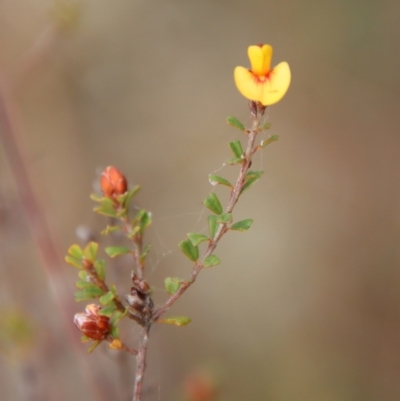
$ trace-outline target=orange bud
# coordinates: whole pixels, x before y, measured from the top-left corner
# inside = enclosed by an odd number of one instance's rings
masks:
[[[93,340],[102,340],[107,336],[110,331],[111,327],[108,317],[99,315],[100,307],[94,304],[89,304],[86,308],[84,313],[79,313],[75,314],[74,318],[74,322],[78,329],[89,338]]]
[[[127,190],[127,183],[126,179],[122,173],[116,168],[112,166],[108,166],[102,173],[100,179],[100,186],[104,196],[111,198],[124,194]]]

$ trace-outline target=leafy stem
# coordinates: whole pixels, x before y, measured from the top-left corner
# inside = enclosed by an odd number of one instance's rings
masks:
[[[260,112],[256,112],[253,116],[253,121],[252,128],[246,131],[247,137],[247,144],[246,149],[242,157],[241,168],[235,185],[231,191],[229,202],[225,210],[225,213],[231,213],[239,199],[244,187],[246,174],[247,174],[252,163],[252,155],[259,149],[254,145],[256,137],[259,132],[260,119],[264,113],[264,109]],[[195,264],[191,273],[190,279],[186,281],[182,281],[178,290],[173,294],[169,298],[162,306],[154,311],[151,320],[156,321],[172,306],[195,281],[198,275],[203,268],[207,257],[211,256],[213,252],[216,248],[220,240],[229,229],[228,224],[223,222],[219,224],[218,228],[214,236],[209,242],[204,254]]]

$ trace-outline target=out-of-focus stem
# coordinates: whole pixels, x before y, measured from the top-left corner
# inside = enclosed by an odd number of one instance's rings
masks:
[[[62,262],[56,247],[56,242],[46,220],[45,215],[35,194],[22,152],[18,143],[18,131],[16,114],[12,102],[11,88],[6,83],[4,78],[0,76],[0,139],[16,184],[17,191],[32,234],[32,238],[35,243],[47,274],[55,301],[58,305],[58,309],[64,325],[65,331],[73,344],[78,347],[79,343],[72,322],[74,311],[72,300],[65,284],[65,280],[61,268]],[[104,382],[100,383],[92,377],[87,378],[98,400],[107,400],[107,387]],[[81,368],[89,376],[93,375],[86,366]],[[86,365],[86,359],[80,358],[81,364]],[[78,350],[77,355],[80,355]]]

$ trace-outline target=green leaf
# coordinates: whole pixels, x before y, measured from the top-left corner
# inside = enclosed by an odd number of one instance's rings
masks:
[[[111,304],[107,306],[106,306],[101,309],[100,308],[99,315],[110,317],[111,317],[114,312],[116,311],[116,307],[115,304]]]
[[[118,196],[117,199],[123,205],[125,209],[128,208],[130,202],[134,195],[135,195],[139,192],[140,188],[140,186],[138,185],[133,188],[129,190],[124,194]]]
[[[79,278],[83,281],[87,281],[88,275],[88,273],[84,270],[82,270],[78,272],[78,274]]]
[[[91,345],[87,351],[88,354],[92,353],[97,347],[101,342],[102,341],[97,341]]]
[[[79,245],[75,244],[68,249],[68,255],[69,255],[73,258],[78,259],[76,260],[81,260],[83,256],[83,251]]]
[[[168,294],[172,295],[176,293],[179,289],[181,285],[182,280],[178,278],[174,278],[168,277],[164,279],[165,288]]]
[[[116,310],[115,312],[112,316],[110,320],[110,324],[114,327],[120,319],[124,317],[128,313],[128,309],[126,309],[125,312],[120,312],[122,311]]]
[[[232,219],[232,214],[230,213],[222,213],[221,215],[217,216],[216,221],[219,225],[221,223],[225,223],[227,224],[231,223]]]
[[[244,232],[248,230],[251,226],[253,222],[253,219],[247,219],[234,223],[230,228],[231,230],[235,230]]]
[[[87,342],[92,341],[90,338],[85,335],[82,335],[81,338],[81,342],[83,343]]]
[[[198,260],[199,256],[199,251],[197,246],[193,246],[190,240],[188,239],[179,243],[179,245],[178,245],[181,250],[189,259],[190,260],[194,262]]]
[[[137,225],[131,228],[133,229],[127,233],[127,237],[131,239],[140,231],[140,226]]]
[[[110,291],[116,296],[117,294],[117,290],[115,285],[113,283],[110,287]]]
[[[110,291],[100,297],[99,302],[103,305],[107,305],[114,299],[115,295],[114,296],[113,292]]]
[[[118,339],[119,337],[119,328],[117,326],[113,325],[111,329],[110,334],[114,339]]]
[[[211,174],[209,174],[209,181],[211,184],[212,185],[216,185],[218,184],[228,186],[228,187],[233,188],[232,184],[227,180],[219,176]]]
[[[118,226],[110,226],[108,225],[105,229],[101,231],[101,235],[108,235],[110,233],[118,231],[122,229],[122,227]]]
[[[101,202],[103,198],[103,197],[97,194],[93,194],[95,193],[91,194],[90,195],[90,199],[96,202]]]
[[[145,246],[140,256],[140,261],[143,262],[146,258],[151,248],[151,244],[149,244]]]
[[[101,205],[103,206],[98,207],[93,209],[93,211],[99,214],[110,217],[117,217],[117,213],[113,206],[112,207]]]
[[[191,242],[193,246],[196,246],[205,241],[209,241],[211,239],[205,235],[197,233],[188,233],[187,236]]]
[[[158,323],[172,324],[173,325],[180,326],[184,326],[190,323],[191,321],[192,320],[188,317],[182,316],[176,316],[178,317],[174,317],[162,319],[157,320]]]
[[[212,215],[208,216],[208,221],[210,236],[211,239],[213,239],[216,233],[218,228],[217,217],[216,215]]]
[[[83,268],[81,260],[78,260],[69,255],[66,255],[64,259],[66,263],[67,263],[77,268],[81,269]]]
[[[241,142],[239,140],[235,140],[237,141],[229,142],[229,146],[231,149],[233,153],[236,158],[242,158],[243,152],[243,150]]]
[[[204,207],[205,206],[214,213],[219,215],[223,212],[222,206],[217,196],[214,192],[211,192],[208,196],[203,202]]]
[[[226,164],[233,165],[239,164],[243,162],[243,160],[240,156],[240,158],[230,158],[225,161]]]
[[[245,127],[236,117],[230,116],[226,119],[227,123],[235,128],[236,128],[242,131],[245,131]]]
[[[131,251],[129,248],[125,247],[115,246],[111,246],[113,247],[106,247],[105,250],[106,254],[112,258],[114,258],[114,257],[126,254],[131,253]]]
[[[151,213],[143,209],[142,209],[136,214],[135,219],[135,221],[139,223],[138,224],[140,228],[140,231],[143,235],[144,230],[150,225],[152,221],[151,217]]]
[[[97,260],[94,265],[95,269],[96,272],[98,276],[101,280],[105,280],[106,273],[105,272],[105,261],[103,260]]]
[[[261,178],[261,177],[264,172],[262,171],[250,171],[246,174],[245,181],[245,182],[242,188],[241,193],[242,193],[250,187]]]
[[[259,128],[259,131],[266,130],[267,130],[271,127],[271,123],[269,122],[266,123]]]
[[[92,283],[92,287],[86,288],[82,290],[78,291],[75,292],[75,300],[78,302],[85,300],[87,300],[99,297],[105,293],[101,289],[93,284]]]
[[[84,258],[91,262],[93,265],[95,262],[97,257],[98,251],[98,247],[99,247],[98,243],[94,242],[89,242],[85,248],[83,252],[83,254]]]
[[[94,284],[89,281],[86,281],[80,280],[76,282],[75,285],[78,289],[82,289],[89,288],[94,286]]]
[[[205,267],[211,267],[220,264],[220,259],[215,255],[209,255],[209,256],[205,258],[203,265]]]
[[[266,140],[261,141],[260,147],[262,148],[273,142],[274,142],[278,140],[278,135],[274,135],[270,137]]]
[[[115,217],[117,216],[117,212],[115,208],[114,202],[113,200],[109,198],[104,197],[100,199],[100,203],[98,207],[94,208],[93,210],[98,213],[106,216]]]

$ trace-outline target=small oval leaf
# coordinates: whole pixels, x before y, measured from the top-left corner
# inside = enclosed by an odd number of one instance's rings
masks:
[[[207,236],[202,234],[196,233],[188,233],[187,236],[191,242],[193,246],[196,246],[203,242],[211,240]]]
[[[248,230],[251,226],[253,222],[253,219],[247,219],[235,223],[229,228],[232,230],[242,231],[243,232]]]
[[[274,135],[272,136],[266,140],[261,142],[260,147],[262,148],[273,142],[274,142],[278,140],[278,136],[276,135]]]
[[[223,213],[219,215],[218,215],[216,219],[217,224],[218,223],[222,223],[227,224],[231,223],[232,219],[232,214],[230,213]]]
[[[99,301],[102,305],[106,305],[110,303],[114,298],[115,296],[112,291],[110,291],[100,297]]]
[[[216,215],[212,215],[208,216],[208,221],[210,236],[212,240],[214,238],[218,228],[217,217]]]
[[[120,226],[112,226],[108,225],[105,229],[101,231],[101,235],[108,235],[110,233],[118,231],[122,229]]]
[[[219,176],[211,174],[209,174],[209,181],[211,184],[212,185],[216,185],[218,184],[227,186],[231,188],[233,187],[231,183],[227,180]]]
[[[236,117],[230,116],[226,119],[227,123],[235,128],[236,128],[242,131],[245,131],[245,127]]]
[[[82,289],[89,288],[93,286],[94,286],[94,284],[88,281],[86,281],[80,280],[76,282],[75,285],[78,289]]]
[[[221,264],[220,263],[220,259],[215,255],[209,255],[209,256],[205,258],[203,265],[205,267],[210,267]]]
[[[166,290],[169,295],[172,295],[176,293],[179,289],[181,285],[181,282],[182,280],[178,278],[174,278],[168,277],[164,279],[165,288]]]
[[[97,257],[98,251],[98,247],[99,247],[98,243],[94,242],[89,242],[83,251],[83,254],[84,258],[91,262],[93,265],[95,262]]]
[[[78,274],[79,278],[83,281],[87,281],[88,275],[88,273],[84,270],[82,270],[78,272]]]
[[[266,130],[267,130],[271,127],[271,123],[270,122],[266,122],[266,123],[262,125],[259,129],[259,131]]]
[[[115,209],[114,202],[112,199],[106,198],[104,197],[99,200],[99,206],[93,209],[95,212],[106,216],[112,217],[116,217],[117,213]]]
[[[214,213],[219,215],[223,212],[222,206],[217,196],[214,192],[211,192],[208,196],[203,202],[204,207],[205,206]]]
[[[125,194],[121,195],[121,200],[119,197],[118,199],[123,205],[126,209],[128,207],[130,202],[134,195],[139,192],[141,186],[137,185],[135,187],[127,191]]]
[[[87,300],[99,297],[104,294],[103,290],[102,290],[93,284],[92,287],[86,288],[82,290],[78,291],[75,292],[75,300],[78,302],[85,300]]]
[[[183,241],[178,245],[181,250],[189,259],[190,260],[194,262],[198,260],[199,256],[199,251],[197,246],[193,246],[193,245],[189,239]]]
[[[225,161],[226,164],[233,165],[239,164],[243,162],[243,160],[240,156],[240,158],[230,158]]]
[[[241,194],[242,193],[250,187],[261,178],[261,177],[264,172],[262,171],[250,171],[246,174],[245,181],[245,182],[241,190]]]
[[[92,353],[97,347],[101,342],[102,341],[97,341],[91,345],[87,351],[88,354]]]
[[[176,316],[178,317],[174,317],[162,319],[157,320],[158,323],[162,323],[175,325],[181,327],[179,326],[184,326],[190,323],[191,321],[192,320],[188,317],[182,316]]]
[[[131,251],[129,248],[125,247],[114,246],[112,247],[106,247],[105,250],[106,254],[112,258],[114,258],[114,257],[126,254],[131,253]]]
[[[116,311],[116,307],[115,304],[111,304],[107,306],[106,306],[99,310],[99,315],[110,317],[112,316],[112,314]]]
[[[105,261],[103,260],[97,260],[94,265],[95,269],[96,272],[98,276],[101,280],[105,280]]]
[[[68,255],[69,255],[74,258],[78,260],[81,260],[83,256],[83,251],[79,245],[75,244],[68,249]]]
[[[230,142],[229,141],[229,146],[231,149],[233,153],[236,158],[241,158],[243,154],[243,150],[241,142],[238,140]]]
[[[119,330],[118,326],[113,325],[111,329],[110,334],[112,338],[117,339],[119,338]]]
[[[77,268],[81,269],[83,268],[81,260],[78,260],[69,255],[66,255],[64,259],[66,263],[67,263]]]

